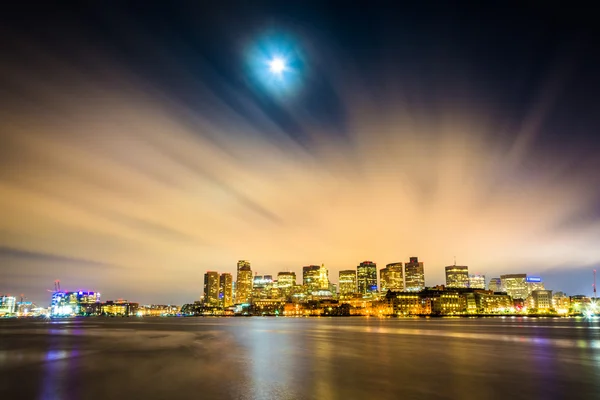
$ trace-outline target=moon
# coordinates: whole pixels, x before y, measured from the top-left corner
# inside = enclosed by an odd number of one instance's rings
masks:
[[[275,74],[280,74],[284,71],[286,67],[285,62],[282,58],[278,57],[274,57],[269,63],[269,67],[271,72]]]

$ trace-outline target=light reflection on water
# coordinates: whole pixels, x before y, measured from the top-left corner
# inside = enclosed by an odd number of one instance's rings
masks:
[[[338,326],[321,327],[321,329],[328,329],[361,332],[387,334],[431,336],[466,339],[530,343],[543,346],[574,347],[600,349],[600,340],[595,339],[591,340],[553,339],[541,337],[532,337],[513,335],[505,335],[493,333],[477,333],[448,331],[428,329],[412,329],[398,328],[376,327]]]
[[[117,321],[49,325],[46,330],[37,325],[16,325],[10,329],[13,335],[4,337],[0,330],[0,377],[9,374],[16,382],[25,378],[32,384],[24,387],[9,386],[6,398],[71,399],[153,398],[296,399],[375,398],[379,400],[402,398],[450,399],[563,398],[576,388],[588,394],[600,391],[600,384],[594,377],[600,373],[600,338],[596,329],[586,329],[585,324],[571,326],[574,330],[553,329],[553,322],[532,321],[508,325],[501,322],[427,321],[408,322],[394,319],[328,318],[310,319],[253,318],[249,319],[161,319],[145,324]],[[504,329],[518,324],[523,329]],[[4,397],[0,380],[0,399]]]

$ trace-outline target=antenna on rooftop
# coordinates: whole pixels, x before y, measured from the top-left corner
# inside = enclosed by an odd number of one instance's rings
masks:
[[[593,283],[593,287],[594,299],[596,299],[596,293],[597,295],[596,288],[596,269],[594,269],[593,272],[593,276],[594,278]]]

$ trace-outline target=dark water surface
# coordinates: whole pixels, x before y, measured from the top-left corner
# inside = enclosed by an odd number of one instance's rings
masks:
[[[366,399],[600,399],[600,322],[586,320],[513,318],[499,319],[418,319],[412,320],[361,318],[139,318],[109,319],[96,318],[52,321],[0,320],[0,399]]]

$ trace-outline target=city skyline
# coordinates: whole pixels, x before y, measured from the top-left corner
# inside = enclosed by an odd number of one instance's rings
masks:
[[[244,23],[226,5],[147,6],[143,14],[126,5],[107,10],[94,4],[54,13],[52,19],[38,9],[7,19],[0,36],[3,52],[0,81],[0,292],[42,294],[55,279],[78,286],[98,288],[109,296],[178,303],[195,295],[206,270],[229,272],[236,278],[235,262],[241,257],[254,261],[253,271],[275,276],[278,271],[325,263],[332,277],[366,259],[384,265],[418,254],[430,267],[425,285],[445,282],[443,267],[456,261],[487,277],[527,271],[570,293],[590,293],[591,270],[599,266],[600,208],[600,141],[596,133],[600,115],[593,93],[599,77],[591,24],[553,23],[565,11],[547,7],[498,8],[492,12],[471,8],[462,15],[455,10],[416,5],[391,12],[345,7],[344,11],[325,5],[237,6]]]
[[[354,269],[342,270],[332,276],[324,264],[299,267],[300,275],[290,269],[272,274],[264,274],[252,269],[252,263],[249,259],[236,261],[237,277],[251,285],[241,296],[237,294],[237,279],[233,279],[234,273],[218,270],[206,270],[202,275],[203,279],[197,298],[205,300],[208,290],[210,294],[209,304],[214,305],[223,300],[229,305],[249,302],[253,295],[253,280],[256,285],[256,278],[268,277],[271,281],[285,282],[280,288],[291,288],[295,285],[304,286],[308,291],[329,290],[332,283],[337,289],[336,296],[343,300],[348,290],[348,273],[352,275],[354,294],[367,295],[371,292],[382,293],[389,289],[393,291],[408,292],[443,286],[450,290],[458,288],[469,288],[490,290],[494,292],[506,292],[515,299],[522,299],[523,295],[514,295],[522,292],[507,290],[515,283],[507,283],[507,278],[523,281],[516,286],[527,293],[537,289],[551,288],[556,292],[564,293],[575,296],[589,296],[593,291],[593,283],[590,290],[585,292],[570,292],[554,282],[540,279],[539,274],[523,273],[501,274],[497,276],[486,277],[485,274],[471,274],[467,266],[452,265],[440,268],[444,271],[444,281],[429,283],[428,274],[429,268],[417,257],[409,257],[408,262],[394,262],[378,268],[375,262],[366,260],[359,263]],[[425,284],[422,289],[417,290],[406,287],[406,267],[413,268],[417,262],[424,273]],[[375,279],[373,289],[361,291],[359,284],[360,268],[372,267],[374,271],[367,275],[363,274],[362,280]],[[468,279],[460,285],[449,284],[449,272],[453,273],[458,270]],[[151,300],[140,301],[140,304],[184,304],[190,302],[190,297],[181,301],[156,301],[160,296],[155,297]],[[41,305],[45,304],[46,299],[40,295],[39,299],[34,295],[21,293],[20,296],[24,299]],[[126,301],[131,297],[126,295],[114,295],[109,288],[107,299]],[[60,280],[55,280],[53,290],[60,291]],[[388,275],[390,268],[400,268],[396,275]],[[12,293],[0,291],[0,295],[20,297]],[[79,288],[69,290],[75,293],[88,290]],[[590,273],[590,280],[595,273],[593,269]],[[208,275],[212,281],[208,285]],[[346,275],[342,281],[341,275]],[[362,284],[367,288],[367,282]],[[344,280],[345,285],[340,284]],[[239,270],[243,271],[241,276]]]

